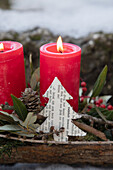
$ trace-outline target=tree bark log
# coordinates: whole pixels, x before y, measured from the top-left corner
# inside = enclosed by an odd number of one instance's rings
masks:
[[[4,157],[0,158],[0,163],[5,164],[10,164],[19,162],[20,163],[55,163],[74,164],[82,164],[101,165],[105,164],[110,165],[112,165],[113,163],[113,142],[73,142],[70,144],[60,144],[60,142],[57,146],[53,141],[53,145],[43,144],[35,144],[32,146],[28,146],[18,147],[16,152],[16,149],[13,149],[11,157],[8,157],[6,154]]]

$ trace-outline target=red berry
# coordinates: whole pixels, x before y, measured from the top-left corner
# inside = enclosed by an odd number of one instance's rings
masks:
[[[113,106],[112,105],[108,105],[107,109],[110,110],[112,110],[113,108]]]
[[[101,99],[98,100],[100,104],[103,103],[103,99],[99,98]]]
[[[92,106],[89,105],[88,108],[91,109],[92,109]]]
[[[101,104],[100,106],[101,108],[105,108],[107,107],[103,104]]]
[[[81,87],[86,87],[86,82],[81,82]]]
[[[96,104],[96,107],[99,107],[101,105]]]
[[[83,93],[85,93],[87,90],[87,88],[85,87],[82,88]]]
[[[107,107],[103,104],[101,104],[100,106],[101,108],[105,108]]]
[[[94,102],[96,103],[95,104],[100,106],[100,102],[98,100]]]
[[[80,98],[81,104],[84,100],[84,97],[82,97]]]

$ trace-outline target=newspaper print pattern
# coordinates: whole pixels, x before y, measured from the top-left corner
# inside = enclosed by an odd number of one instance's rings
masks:
[[[55,130],[59,130],[62,126],[63,127],[65,128],[64,132],[59,134],[59,136],[58,137],[55,133],[54,136],[54,140],[57,141],[68,141],[68,135],[71,136],[84,136],[87,134],[84,132],[72,123],[71,120],[74,119],[80,118],[81,116],[76,113],[72,108],[68,102],[65,100],[73,99],[72,97],[66,90],[62,85],[60,81],[59,81],[57,77],[56,76],[52,83],[43,96],[49,98],[48,104],[46,106],[40,113],[42,115],[46,117],[48,117],[47,118],[43,124],[37,129],[39,133],[39,131],[44,131],[42,132],[47,133],[50,131],[50,127],[53,126],[54,126]]]

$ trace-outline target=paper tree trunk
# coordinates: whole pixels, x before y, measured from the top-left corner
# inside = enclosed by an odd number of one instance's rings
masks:
[[[72,123],[71,120],[74,119],[80,118],[81,116],[75,112],[67,101],[73,99],[72,97],[66,90],[62,85],[60,81],[59,81],[57,77],[56,76],[52,83],[43,96],[49,98],[49,100],[45,108],[41,111],[40,115],[47,117],[47,118],[43,124],[38,128],[38,132],[41,131],[45,132],[43,133],[47,133],[50,131],[50,127],[53,126],[55,130],[59,130],[62,127],[64,127],[64,132],[59,134],[59,136],[58,137],[55,133],[54,136],[54,140],[59,141],[68,141],[68,136],[84,136],[87,134],[84,132]]]

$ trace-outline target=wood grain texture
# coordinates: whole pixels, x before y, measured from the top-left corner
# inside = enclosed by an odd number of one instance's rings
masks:
[[[82,164],[101,165],[105,164],[110,165],[112,165],[113,163],[113,142],[74,142],[71,144],[64,144],[66,143],[56,145],[54,142],[51,146],[48,144],[33,144],[32,146],[28,146],[18,147],[17,150],[13,149],[12,154],[10,158],[6,155],[4,157],[0,158],[0,163],[3,164],[10,164],[19,162],[20,163],[55,163],[74,164]]]

